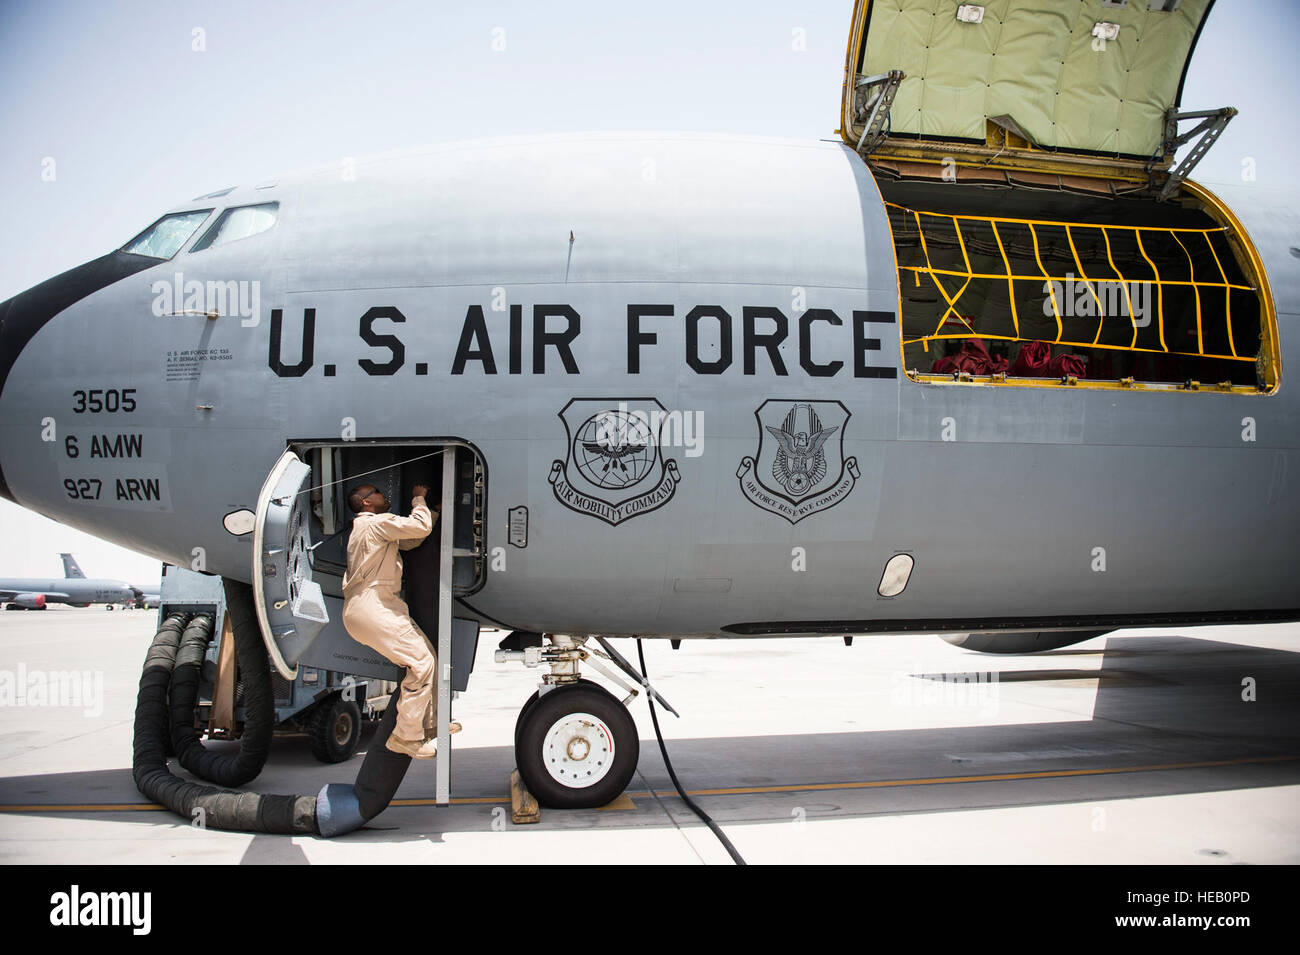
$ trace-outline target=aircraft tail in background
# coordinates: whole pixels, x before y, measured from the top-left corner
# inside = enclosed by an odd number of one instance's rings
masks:
[[[72,554],[68,553],[62,553],[61,556],[65,573],[65,578],[80,578],[84,579],[85,575],[75,560]]]

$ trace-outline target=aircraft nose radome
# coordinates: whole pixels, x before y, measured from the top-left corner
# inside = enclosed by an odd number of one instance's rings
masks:
[[[51,278],[5,301],[0,307],[0,406],[2,406],[9,374],[25,347],[42,327],[60,312],[94,292],[162,261],[157,258],[115,251]],[[14,502],[14,496],[4,477],[2,455],[0,455],[0,496]]]

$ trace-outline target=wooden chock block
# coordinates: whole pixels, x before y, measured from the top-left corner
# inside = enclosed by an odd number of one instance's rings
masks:
[[[518,770],[513,770],[509,778],[512,808],[512,822],[516,824],[526,824],[540,822],[541,817],[539,804],[533,795],[528,791],[521,778]]]

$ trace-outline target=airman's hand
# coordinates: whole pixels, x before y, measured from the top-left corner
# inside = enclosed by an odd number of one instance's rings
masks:
[[[413,487],[413,497],[423,497],[427,496],[429,489],[426,485],[418,484]]]

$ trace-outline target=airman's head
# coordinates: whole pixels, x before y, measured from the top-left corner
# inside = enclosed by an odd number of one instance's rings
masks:
[[[354,514],[363,512],[376,513],[386,513],[389,508],[389,502],[385,495],[372,485],[364,484],[351,489],[348,499],[349,506]]]

